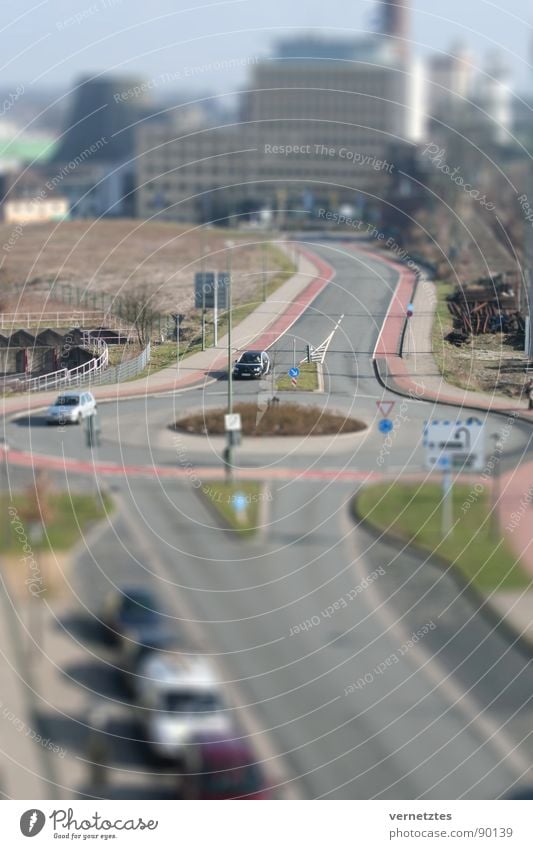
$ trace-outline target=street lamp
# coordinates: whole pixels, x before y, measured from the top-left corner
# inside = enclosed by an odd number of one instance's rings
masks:
[[[228,317],[227,344],[228,391],[227,398],[227,414],[231,415],[233,411],[233,379],[232,356],[232,250],[235,242],[228,240],[226,246],[228,250],[227,257],[227,313]],[[228,479],[232,480],[233,472],[233,431],[227,431],[227,444],[225,453],[225,457]]]

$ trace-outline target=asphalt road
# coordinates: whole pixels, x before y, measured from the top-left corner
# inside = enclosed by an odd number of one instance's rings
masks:
[[[325,361],[325,394],[302,399],[364,418],[371,426],[364,437],[336,444],[316,457],[307,443],[291,453],[244,448],[236,455],[244,466],[259,466],[258,476],[265,478],[264,528],[256,539],[245,541],[220,528],[213,513],[186,480],[147,479],[131,476],[116,479],[119,514],[74,566],[73,583],[87,617],[98,611],[110,584],[155,583],[175,614],[180,630],[213,656],[244,734],[250,734],[280,793],[308,798],[495,798],[529,777],[532,679],[531,662],[481,615],[475,605],[439,567],[371,538],[351,521],[349,504],[358,484],[341,480],[340,470],[374,471],[382,440],[375,426],[376,400],[390,397],[375,380],[370,358],[395,284],[394,272],[375,260],[354,258],[345,246],[314,246],[336,269],[335,279],[272,350],[276,371],[293,364],[293,335],[302,354],[307,343],[319,345],[343,316]],[[225,382],[173,396],[100,405],[104,439],[98,457],[118,462],[177,465],[167,425],[185,409],[224,404]],[[14,446],[71,457],[89,456],[77,427],[63,433],[22,420],[9,424],[9,440]],[[396,432],[389,470],[419,471],[422,463],[419,441],[423,420],[456,412],[409,400],[406,421]],[[529,449],[529,430],[517,423],[504,449],[507,464]],[[219,462],[217,443],[201,448],[191,442],[187,456],[199,470]],[[237,398],[268,391],[268,385],[238,383]],[[129,711],[116,692],[99,694],[104,703]],[[330,472],[322,483],[305,476],[312,467]],[[490,415],[487,428],[496,432],[503,427],[503,418]],[[285,473],[275,481],[271,470]]]

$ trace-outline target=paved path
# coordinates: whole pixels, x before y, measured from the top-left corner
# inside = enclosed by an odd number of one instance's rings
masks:
[[[447,383],[441,374],[432,353],[432,329],[436,303],[435,286],[431,281],[421,280],[414,294],[415,277],[411,272],[399,268],[400,278],[375,351],[375,357],[381,375],[389,387],[410,396],[471,409],[476,408],[483,412],[498,412],[508,415],[508,427],[512,430],[514,417],[533,422],[533,412],[528,412],[526,403],[510,402],[496,395],[466,390]],[[532,531],[533,509],[533,464],[524,452],[523,460],[506,473],[496,467],[495,471],[482,478],[483,484],[492,494],[501,525],[516,556],[533,580],[533,535]],[[499,613],[521,634],[526,635],[533,643],[533,592],[527,591],[517,593],[499,592],[492,600]],[[412,300],[414,307],[414,318],[409,321],[404,332],[406,305]]]

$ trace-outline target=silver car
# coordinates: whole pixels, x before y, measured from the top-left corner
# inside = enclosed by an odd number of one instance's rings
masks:
[[[80,424],[83,419],[94,414],[96,407],[96,402],[91,392],[85,391],[81,392],[70,392],[60,395],[52,405],[48,408],[46,416],[48,424],[57,424],[62,425],[70,423]]]

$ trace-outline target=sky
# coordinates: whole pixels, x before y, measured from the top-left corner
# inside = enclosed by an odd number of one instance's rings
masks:
[[[26,85],[69,86],[82,74],[106,71],[139,75],[150,80],[166,74],[175,76],[160,86],[184,87],[189,90],[231,92],[247,79],[246,65],[269,53],[271,42],[288,30],[321,30],[346,36],[371,30],[376,18],[377,3],[372,0],[221,0],[152,0],[148,3],[137,0],[2,0],[0,7],[0,28],[2,47],[0,86],[22,82]],[[528,65],[533,22],[533,4],[528,0],[505,0],[499,3],[485,0],[411,0],[413,50],[422,56],[435,49],[445,50],[458,38],[470,47],[478,61],[490,50],[499,49],[510,66],[519,89],[533,88],[533,72]]]

